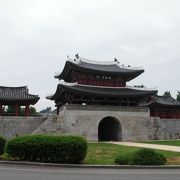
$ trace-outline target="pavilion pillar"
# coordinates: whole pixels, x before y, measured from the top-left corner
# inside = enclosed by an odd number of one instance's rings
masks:
[[[15,109],[15,116],[19,116],[19,106],[16,102]]]
[[[25,108],[25,116],[29,116],[30,114],[29,104],[27,104]]]
[[[0,103],[0,116],[2,116],[2,103]]]
[[[59,109],[60,109],[58,105],[57,107],[57,115],[59,115]]]

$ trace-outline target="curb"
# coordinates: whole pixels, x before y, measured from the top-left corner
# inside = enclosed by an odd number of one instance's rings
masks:
[[[180,169],[180,165],[166,165],[154,166],[150,166],[132,165],[93,165],[75,164],[64,164],[46,163],[30,162],[22,161],[0,161],[0,164],[7,165],[20,165],[35,166],[52,167],[70,168],[86,168],[99,169],[97,168],[106,169]]]

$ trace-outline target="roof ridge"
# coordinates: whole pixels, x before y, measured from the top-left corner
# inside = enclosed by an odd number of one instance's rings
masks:
[[[15,89],[24,89],[28,87],[26,86],[0,86],[0,90],[2,88],[6,89],[4,88]]]
[[[72,59],[68,56],[67,57],[67,61],[69,61],[73,63],[78,65],[79,64],[82,62],[91,63],[91,64],[104,65],[116,65],[120,68],[124,69],[137,70],[143,70],[143,66],[137,67],[133,67],[129,65],[128,66],[123,64],[120,64],[120,63],[115,57],[114,61],[100,61],[92,60],[80,57],[79,55],[77,59],[77,56],[74,60]]]

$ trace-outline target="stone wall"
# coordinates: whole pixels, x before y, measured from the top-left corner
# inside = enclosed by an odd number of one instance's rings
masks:
[[[148,108],[117,107],[95,106],[89,106],[69,105],[61,108],[58,116],[52,115],[45,119],[42,117],[0,117],[0,134],[8,138],[19,135],[26,134],[69,134],[80,135],[85,137],[89,140],[98,141],[98,127],[100,123],[104,118],[109,117],[118,121],[121,127],[121,137],[122,141],[135,141],[139,140],[160,139],[175,139],[180,138],[180,120],[176,119],[166,119],[154,118],[150,117],[149,110]]]
[[[98,126],[101,120],[106,117],[111,117],[115,118],[120,122],[122,129],[122,140],[125,141],[148,139],[153,137],[153,133],[154,129],[153,124],[153,119],[149,118],[149,109],[147,108],[117,107],[110,106],[112,107],[98,106],[74,106],[70,105],[72,106],[64,106],[64,108],[60,110],[58,119],[59,118],[64,118],[63,129],[65,133],[72,134],[78,134],[83,136],[90,140],[94,140],[97,141],[98,139]]]
[[[112,107],[98,106],[76,106],[71,105],[69,106],[65,106],[61,109],[57,118],[61,123],[61,127],[59,127],[63,133],[70,134],[78,134],[83,136],[90,140],[98,141],[98,128],[100,121],[106,117],[112,117],[116,119],[120,122],[122,130],[122,141],[135,141],[139,140],[160,139],[176,139],[178,134],[180,133],[180,120],[170,119],[163,119],[150,117],[149,110],[148,108],[121,107],[116,107],[110,106]]]
[[[0,135],[4,136],[5,138],[9,138],[21,135],[28,134],[32,133],[35,129],[41,125],[46,119],[42,117],[26,117],[16,116],[18,117],[12,116],[0,116]]]
[[[157,134],[157,139],[180,139],[180,119],[159,119],[161,120],[156,120]]]

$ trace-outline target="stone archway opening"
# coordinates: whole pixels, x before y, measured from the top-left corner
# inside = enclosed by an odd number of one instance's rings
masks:
[[[122,139],[122,130],[120,122],[115,118],[113,117],[106,117],[102,119],[99,124],[98,129],[98,140],[101,141],[121,141]]]

